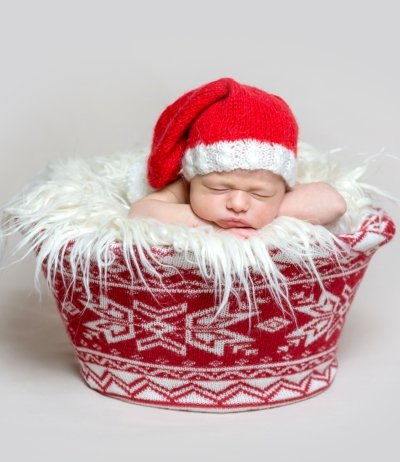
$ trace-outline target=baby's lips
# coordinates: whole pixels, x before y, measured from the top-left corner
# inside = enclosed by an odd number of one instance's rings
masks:
[[[224,223],[231,227],[246,227],[251,228],[250,224],[245,220],[234,218],[228,218],[220,220]]]

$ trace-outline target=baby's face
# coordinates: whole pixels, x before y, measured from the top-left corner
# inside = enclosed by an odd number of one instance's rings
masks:
[[[258,229],[271,222],[277,215],[286,191],[285,182],[281,177],[269,171],[263,170],[242,170],[238,169],[227,173],[213,173],[205,175],[197,175],[190,182],[190,202],[192,209],[197,216],[203,219],[214,223],[223,228],[244,227]]]

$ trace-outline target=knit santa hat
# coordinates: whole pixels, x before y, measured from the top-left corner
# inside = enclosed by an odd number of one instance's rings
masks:
[[[298,128],[294,115],[288,105],[278,96],[267,93],[257,88],[241,84],[230,78],[223,78],[202,86],[185,94],[164,110],[155,126],[151,151],[148,162],[148,181],[153,188],[160,188],[175,180],[181,172],[189,180],[197,175],[203,175],[214,172],[227,172],[237,169],[244,169],[248,170],[265,169],[282,176],[289,187],[295,184]]]

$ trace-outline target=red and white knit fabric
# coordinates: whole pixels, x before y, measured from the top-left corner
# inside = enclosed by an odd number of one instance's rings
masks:
[[[327,258],[317,263],[325,291],[311,275],[290,263],[277,260],[278,267],[289,281],[289,291],[296,319],[283,315],[281,309],[274,301],[262,277],[254,272],[253,277],[259,311],[249,313],[248,305],[241,306],[233,296],[226,310],[211,323],[216,310],[213,287],[205,282],[196,267],[186,267],[179,261],[182,257],[170,247],[159,247],[152,250],[169,264],[156,268],[163,281],[153,274],[146,274],[147,287],[139,280],[132,282],[118,244],[114,247],[115,261],[108,273],[107,288],[100,290],[99,274],[95,266],[91,269],[90,287],[93,297],[87,303],[84,286],[78,282],[71,295],[72,270],[68,265],[68,251],[64,256],[64,271],[56,275],[55,296],[66,327],[75,348],[84,379],[90,387],[104,394],[136,403],[177,409],[222,412],[264,408],[286,404],[309,398],[327,389],[333,381],[337,367],[336,352],[341,331],[351,303],[369,262],[376,249],[390,240],[395,230],[392,220],[384,215],[367,220],[356,234],[340,236],[351,246],[351,253],[340,262]]]

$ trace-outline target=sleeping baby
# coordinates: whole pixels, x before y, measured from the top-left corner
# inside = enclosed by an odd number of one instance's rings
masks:
[[[148,180],[150,185],[157,190],[131,205],[129,217],[153,218],[165,223],[196,227],[210,225],[219,231],[233,234],[241,238],[248,238],[256,235],[258,230],[279,216],[290,216],[319,225],[331,224],[346,212],[346,203],[341,195],[329,184],[321,182],[296,185],[296,162],[298,127],[293,114],[288,105],[279,97],[256,88],[241,84],[229,78],[223,78],[188,92],[164,110],[155,126],[152,147],[148,163]]]

